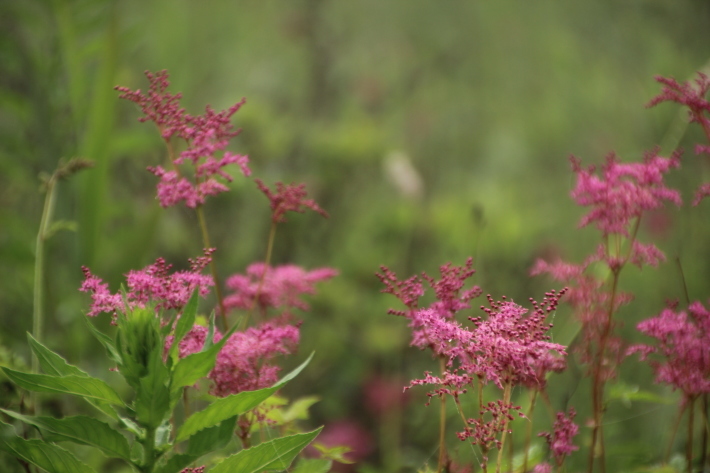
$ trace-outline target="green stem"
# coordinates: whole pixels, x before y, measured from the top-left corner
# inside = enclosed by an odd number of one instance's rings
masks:
[[[220,280],[218,274],[214,258],[211,258],[210,265],[211,272],[215,285],[215,291],[217,296],[224,332],[228,331],[229,327],[222,293]],[[195,208],[197,214],[202,235],[203,243],[205,249],[212,248],[203,211],[201,205]]]
[[[35,254],[34,281],[33,308],[33,326],[32,330],[33,336],[38,342],[42,343],[43,323],[44,316],[43,312],[44,294],[43,290],[44,276],[44,257],[45,245],[48,235],[48,231],[51,221],[56,199],[56,189],[57,173],[55,172],[48,180],[46,186],[46,193],[42,215],[36,241]],[[37,394],[33,392],[31,396],[32,404],[35,416],[40,414],[40,408],[38,404]],[[32,356],[32,371],[39,374],[39,361],[36,355]]]
[[[277,223],[272,220],[268,238],[266,254],[264,264],[264,270],[261,274],[255,297],[248,311],[241,324],[241,329],[245,329],[251,316],[257,305],[263,286],[266,274],[271,263],[272,254],[275,238]]]
[[[439,419],[439,452],[437,469],[437,473],[442,473],[446,459],[445,431],[446,427],[446,400],[445,396],[441,396],[440,412]],[[443,357],[439,358],[440,369],[442,376],[445,371],[445,361]]]
[[[527,416],[529,422],[526,434],[524,447],[523,472],[528,472],[528,459],[533,427],[532,423],[533,413],[537,398],[538,392],[537,388],[531,391],[531,400],[530,405]]]
[[[502,426],[501,443],[498,453],[496,469],[496,473],[500,473],[503,458],[503,454],[505,445],[508,427],[508,419],[506,415],[503,420]],[[509,382],[505,384],[503,400],[505,406],[508,406],[510,403],[510,399],[512,391],[512,384],[513,383]]]
[[[691,398],[689,401],[689,406],[688,429],[687,433],[686,456],[686,467],[687,473],[692,473],[693,445],[694,423],[694,408],[695,398]]]
[[[144,443],[143,441],[144,453],[144,459],[143,463],[140,467],[141,472],[146,473],[152,473],[154,468],[156,459],[155,456],[155,438],[156,428],[146,428],[146,435]]]

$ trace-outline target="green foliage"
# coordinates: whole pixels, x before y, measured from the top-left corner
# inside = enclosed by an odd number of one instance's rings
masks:
[[[29,344],[45,374],[24,373],[2,366],[3,373],[19,387],[30,391],[72,395],[85,399],[108,415],[114,425],[82,415],[59,419],[45,416],[30,416],[5,409],[0,409],[6,416],[34,427],[42,433],[41,439],[25,439],[14,434],[12,426],[1,424],[0,449],[24,462],[54,473],[96,471],[56,442],[67,442],[95,448],[107,457],[120,459],[142,473],[176,473],[204,456],[227,446],[233,438],[238,417],[255,408],[297,375],[310,361],[312,356],[272,387],[250,392],[243,392],[217,400],[187,418],[173,435],[172,428],[177,402],[181,398],[184,388],[206,374],[214,365],[216,356],[229,334],[197,355],[198,362],[183,363],[187,358],[176,362],[172,348],[164,360],[165,335],[153,310],[139,308],[119,315],[115,343],[100,331],[94,331],[118,365],[118,369],[134,393],[130,404],[125,403],[112,387],[72,365],[28,334]],[[301,450],[317,436],[317,431],[274,439],[241,451],[217,463],[210,472],[282,470],[286,469]],[[195,319],[198,295],[196,290],[183,312],[184,322],[178,322],[173,336],[173,348],[185,336],[187,324]],[[200,376],[186,375],[185,366],[192,367]],[[127,412],[127,417],[119,416],[115,409]]]

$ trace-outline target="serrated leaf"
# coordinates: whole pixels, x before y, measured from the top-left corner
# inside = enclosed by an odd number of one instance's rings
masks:
[[[332,466],[332,461],[324,459],[306,459],[302,458],[297,464],[295,468],[290,471],[293,473],[328,473]]]
[[[283,378],[272,387],[254,391],[248,391],[225,397],[215,401],[205,409],[190,416],[177,432],[176,442],[185,440],[196,432],[206,428],[214,426],[234,416],[240,415],[254,408],[270,396],[298,374],[309,363],[313,356],[312,353],[307,360]]]
[[[70,364],[62,357],[48,348],[37,340],[29,333],[27,333],[28,340],[31,350],[38,359],[40,367],[46,374],[56,376],[72,375],[88,377],[89,375],[78,367]]]
[[[99,342],[103,345],[106,350],[107,354],[110,359],[118,364],[122,364],[122,359],[120,354],[111,338],[96,328],[88,319],[88,317],[84,317],[83,319],[85,323],[88,327],[91,332]]]
[[[200,431],[191,436],[188,440],[188,445],[186,451],[187,454],[194,455],[198,457],[226,446],[233,437],[238,416],[234,416],[217,425]]]
[[[311,432],[284,437],[265,442],[251,448],[243,450],[227,458],[211,469],[208,473],[228,473],[232,472],[249,473],[261,472],[265,470],[280,471],[287,469],[298,453],[310,443],[321,431],[322,427]]]
[[[6,436],[0,437],[0,450],[4,451],[9,454],[26,462],[41,468],[50,473],[96,473],[94,469],[81,461],[68,451],[56,445],[52,444],[36,439],[26,440],[16,435],[14,436]]]
[[[9,379],[19,386],[30,391],[44,392],[48,392],[81,396],[87,399],[105,402],[116,405],[123,406],[123,402],[116,392],[103,381],[99,379],[87,376],[78,376],[74,375],[62,376],[55,376],[25,373],[9,369],[5,367],[1,367]]]
[[[155,473],[177,473],[184,469],[199,458],[199,456],[187,454],[176,454],[171,457],[164,463],[156,467]]]
[[[158,356],[152,356],[148,374],[137,381],[139,382],[138,391],[133,406],[137,421],[144,426],[149,427],[156,428],[162,424],[171,408],[170,401],[170,391],[168,386],[169,378],[169,373],[167,368]]]
[[[76,416],[57,419],[50,417],[39,417],[25,416],[9,410],[0,409],[4,413],[11,417],[44,430],[57,436],[57,440],[64,440],[96,447],[110,457],[115,457],[130,460],[130,449],[126,438],[107,424],[87,416]]]

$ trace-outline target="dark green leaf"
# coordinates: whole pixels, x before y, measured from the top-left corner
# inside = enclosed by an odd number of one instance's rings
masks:
[[[114,343],[112,339],[108,336],[99,330],[90,322],[88,317],[83,317],[84,322],[89,328],[92,333],[96,338],[105,348],[107,352],[109,358],[115,362],[120,365],[122,362],[121,356]]]
[[[292,471],[292,473],[328,473],[330,470],[332,465],[332,461],[325,459],[305,459],[301,458],[298,462],[296,466]]]
[[[52,444],[36,439],[26,440],[16,435],[14,436],[4,436],[0,437],[0,449],[13,456],[45,470],[50,473],[96,473],[94,469],[79,460],[70,452],[56,445]]]
[[[235,416],[224,421],[216,426],[201,430],[193,435],[188,440],[188,446],[185,452],[192,455],[200,456],[226,446],[233,437],[238,416]]]
[[[60,419],[49,417],[36,417],[26,416],[8,410],[0,409],[4,413],[14,418],[44,430],[54,435],[56,440],[64,440],[92,446],[101,449],[108,457],[116,457],[130,460],[130,450],[126,438],[107,424],[90,417],[84,416],[67,417]]]
[[[49,349],[38,341],[28,332],[28,340],[31,350],[38,359],[41,369],[49,375],[57,376],[72,375],[88,377],[88,374],[77,367],[66,362],[64,358]]]
[[[19,386],[30,391],[59,393],[66,394],[78,395],[90,400],[97,400],[120,406],[124,405],[117,393],[103,381],[99,379],[91,377],[70,375],[66,376],[55,376],[25,373],[1,367],[9,379]]]

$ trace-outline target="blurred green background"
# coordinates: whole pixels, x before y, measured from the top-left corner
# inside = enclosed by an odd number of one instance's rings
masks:
[[[613,149],[625,160],[637,160],[657,143],[667,152],[678,143],[688,149],[681,168],[668,179],[690,201],[692,190],[710,177],[691,147],[703,138],[698,129],[685,128],[677,106],[665,104],[647,111],[644,106],[660,89],[654,74],[688,80],[710,60],[710,4],[703,0],[655,0],[574,2],[371,0],[356,1],[294,0],[289,2],[204,0],[32,1],[0,3],[0,345],[29,362],[25,333],[31,329],[34,246],[43,202],[38,175],[54,171],[60,158],[80,156],[94,160],[97,167],[60,184],[55,218],[77,221],[77,232],[60,232],[47,244],[46,343],[83,368],[104,375],[109,364],[81,321],[89,298],[78,292],[83,264],[117,289],[127,271],[145,266],[161,255],[178,268],[200,252],[201,240],[194,213],[180,207],[162,210],[155,199],[155,178],[144,169],[163,161],[165,149],[153,126],[136,122],[140,112],[133,104],[118,100],[114,85],[147,89],[143,70],[170,70],[172,92],[182,92],[188,112],[199,114],[207,103],[220,110],[246,97],[247,103],[233,118],[242,131],[229,149],[249,155],[254,176],[268,182],[305,182],[310,194],[332,217],[327,221],[314,214],[294,215],[278,231],[273,262],[338,268],[341,276],[321,286],[303,325],[300,354],[284,364],[292,367],[314,349],[317,358],[285,393],[293,398],[313,394],[323,399],[312,408],[311,424],[345,423],[369,442],[356,469],[367,471],[415,470],[435,462],[437,409],[424,407],[425,390],[413,390],[405,408],[385,417],[374,414],[368,395],[382,378],[400,386],[435,366],[427,355],[410,348],[406,321],[385,313],[398,302],[383,293],[374,273],[384,264],[404,277],[474,256],[475,282],[497,299],[504,294],[518,301],[541,297],[554,283],[527,275],[535,258],[559,255],[577,262],[596,247],[596,230],[575,228],[583,212],[568,196],[574,182],[567,158],[572,153],[588,164],[599,163]],[[692,299],[705,299],[710,275],[707,204],[659,212],[647,220],[641,239],[656,242],[670,259],[659,269],[625,269],[621,284],[637,298],[619,314],[630,339],[636,322],[660,312],[665,300],[682,297],[680,261]],[[675,403],[677,395],[652,383],[651,370],[629,359],[606,418],[610,471],[624,471],[657,462],[677,412],[673,405],[637,399],[633,390],[651,391]],[[205,209],[222,279],[263,258],[269,226],[268,203],[250,180],[237,176],[230,192],[209,200]],[[576,367],[550,380],[554,408],[576,405],[583,423],[588,412],[588,386]],[[568,344],[576,330],[567,306],[556,314],[556,340]],[[475,461],[471,448],[458,442],[451,431],[450,444],[459,461]],[[584,453],[572,457],[572,465],[584,465]]]

